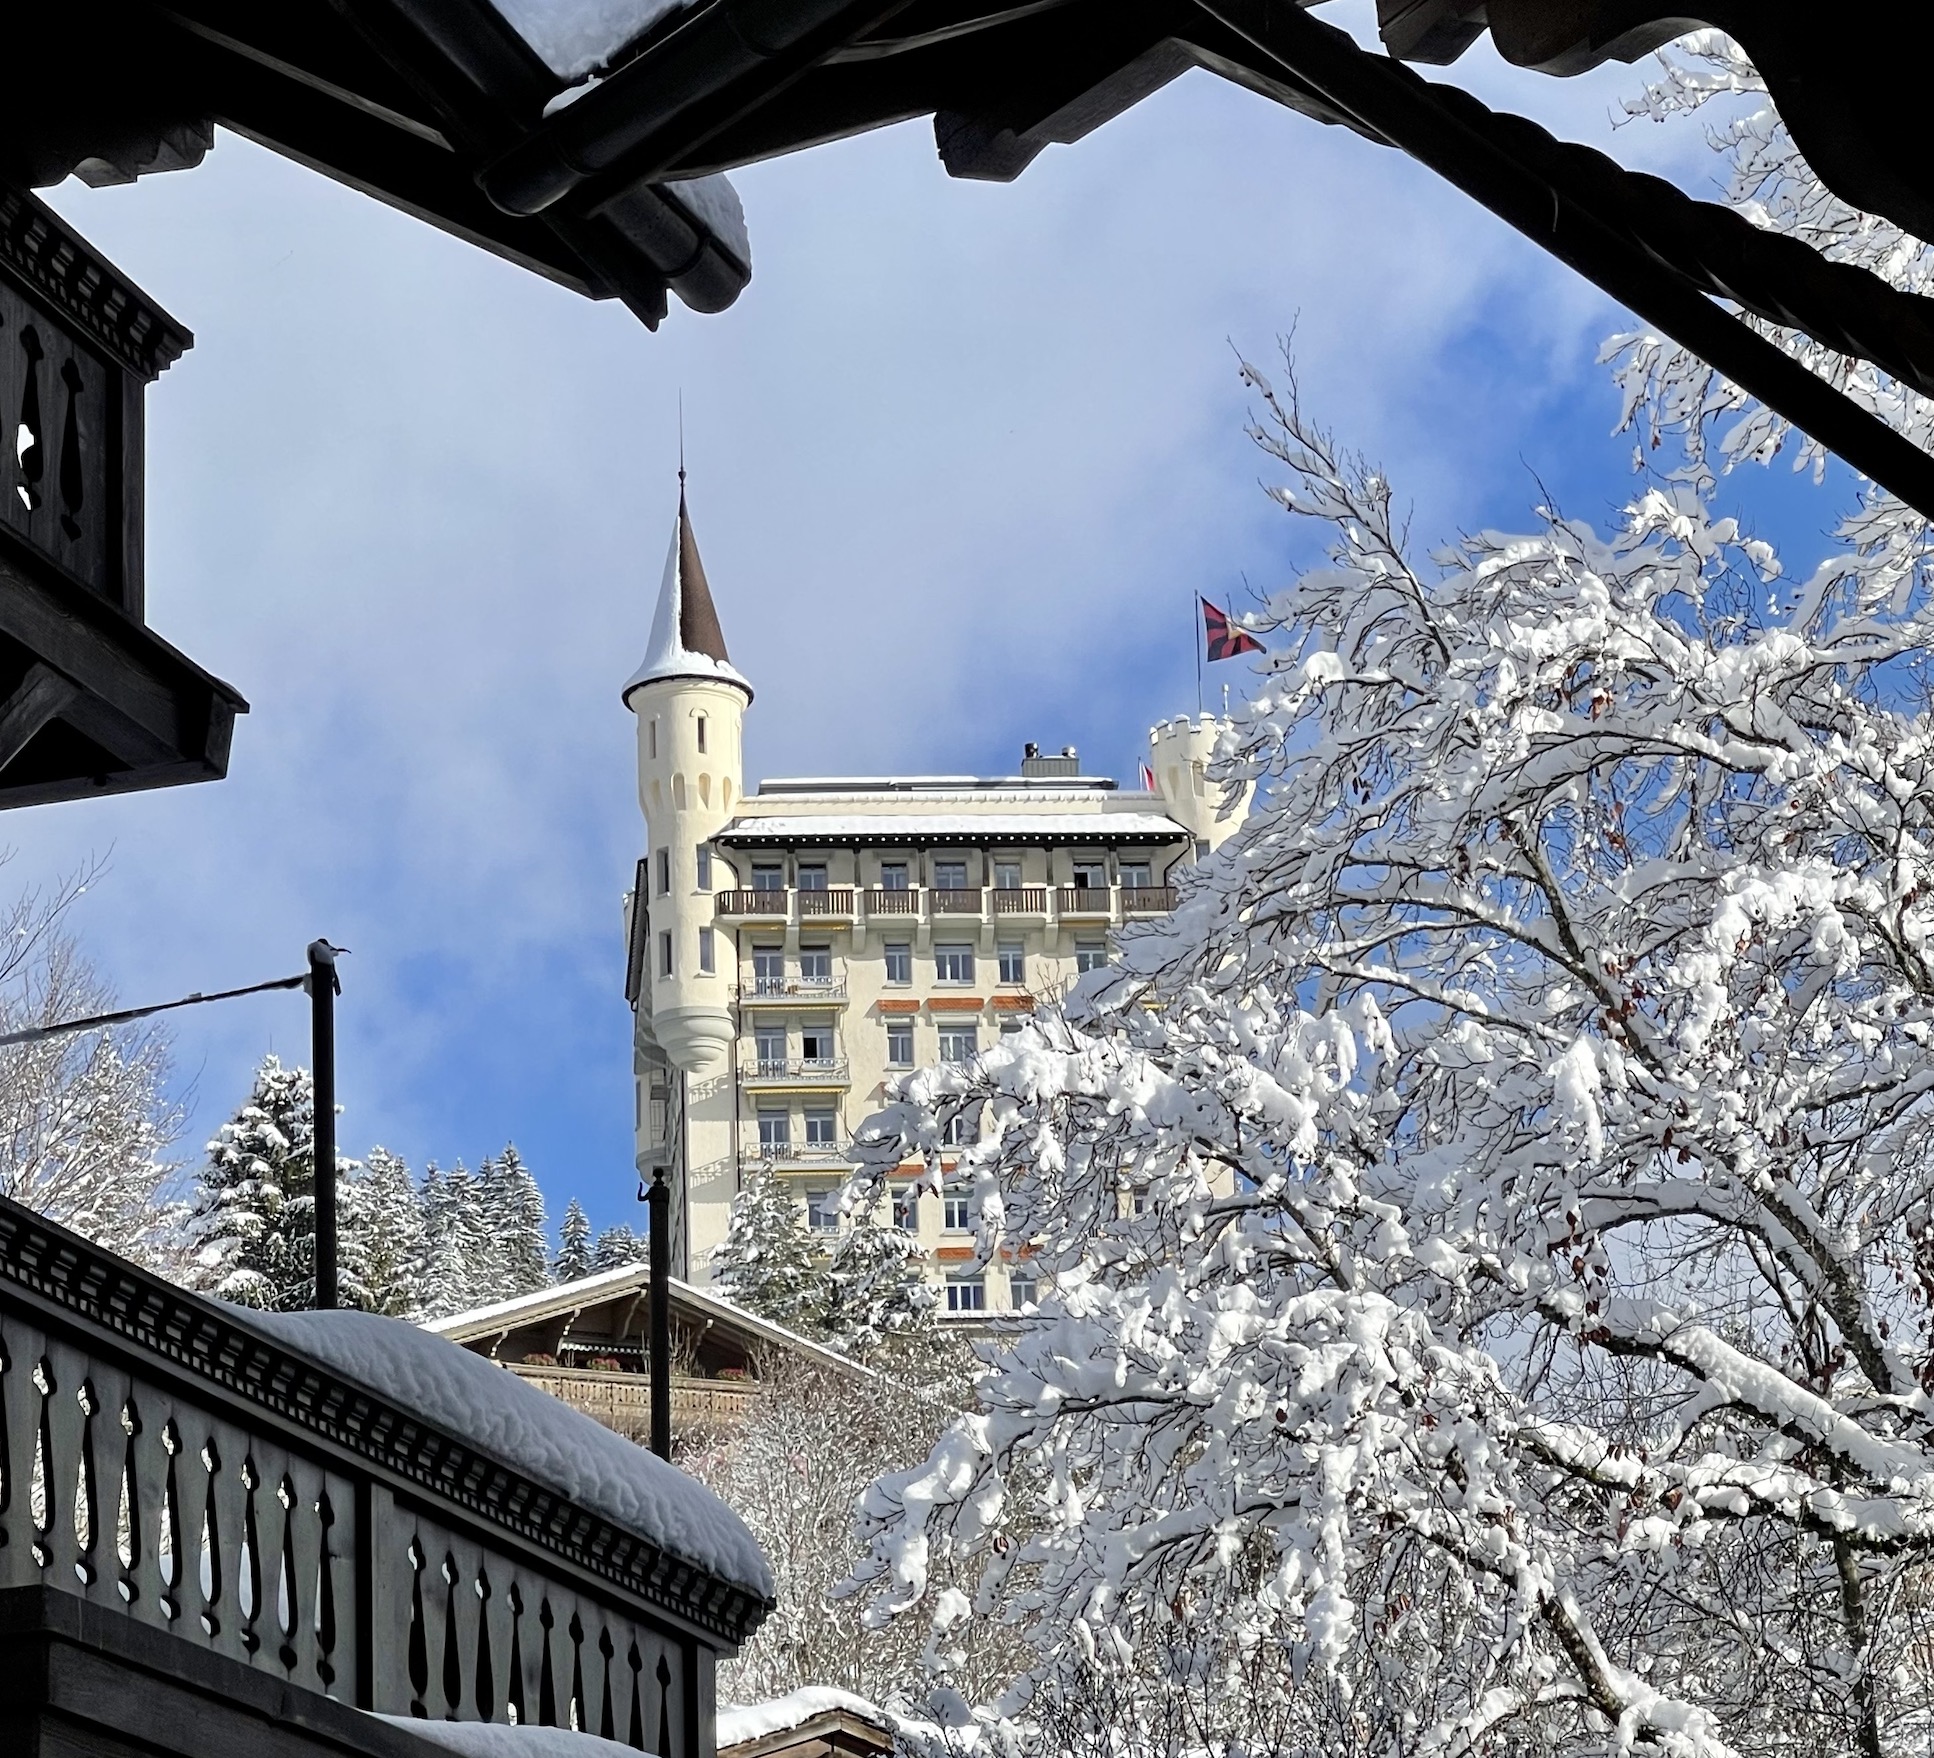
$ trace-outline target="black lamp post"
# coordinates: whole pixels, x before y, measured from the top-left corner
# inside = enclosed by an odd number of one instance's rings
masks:
[[[340,949],[319,938],[307,947],[309,973],[304,985],[311,997],[314,1130],[314,1168],[313,1181],[315,1273],[315,1308],[332,1310],[339,1305],[334,1001],[341,988],[335,960]]]
[[[656,1168],[647,1195],[649,1226],[650,1404],[651,1451],[667,1461],[671,1456],[670,1243],[670,1193],[663,1166]]]

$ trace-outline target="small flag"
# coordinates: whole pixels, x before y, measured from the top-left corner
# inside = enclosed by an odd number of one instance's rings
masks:
[[[1140,770],[1142,790],[1149,793],[1157,792],[1157,785],[1155,773],[1150,765],[1142,764]]]
[[[1224,612],[1202,597],[1201,602],[1205,633],[1206,657],[1211,662],[1236,657],[1246,653],[1260,653],[1265,651],[1263,644],[1248,633],[1234,626]]]

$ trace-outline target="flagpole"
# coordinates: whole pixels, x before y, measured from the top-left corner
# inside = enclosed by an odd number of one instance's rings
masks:
[[[1191,605],[1192,640],[1195,654],[1195,674],[1197,689],[1197,715],[1198,721],[1203,713],[1202,656],[1204,633],[1200,626],[1201,616],[1199,605],[1199,596],[1192,588],[1190,592]]]

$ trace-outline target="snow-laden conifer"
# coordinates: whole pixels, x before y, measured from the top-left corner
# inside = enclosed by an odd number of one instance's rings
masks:
[[[649,1241],[621,1222],[598,1231],[592,1253],[592,1270],[599,1272],[648,1261]]]
[[[800,1208],[782,1179],[767,1167],[753,1169],[733,1203],[727,1235],[712,1255],[713,1275],[729,1298],[747,1309],[792,1328],[814,1333],[824,1324],[830,1289],[818,1248],[801,1225]]]
[[[572,1197],[567,1204],[559,1230],[559,1248],[552,1266],[554,1281],[563,1282],[581,1279],[592,1272],[593,1264],[590,1222],[578,1200]]]
[[[548,1223],[540,1188],[513,1144],[507,1144],[500,1154],[481,1163],[477,1177],[479,1198],[491,1241],[491,1262],[486,1278],[492,1299],[507,1299],[543,1288],[550,1280],[547,1258]]]
[[[419,1319],[429,1272],[429,1243],[422,1200],[410,1169],[401,1158],[378,1145],[367,1154],[361,1176],[357,1219],[362,1229],[364,1266],[368,1309],[394,1318]]]

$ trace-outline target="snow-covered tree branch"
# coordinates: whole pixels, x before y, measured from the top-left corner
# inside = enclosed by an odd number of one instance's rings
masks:
[[[1397,523],[1391,486],[1310,420],[1294,385],[1246,368],[1282,507],[1329,530],[1328,554],[1250,620],[1272,651],[1221,761],[1261,802],[1161,924],[1124,934],[1120,965],[975,1063],[912,1075],[867,1132],[858,1202],[907,1156],[936,1165],[949,1118],[971,1106],[991,1121],[972,1150],[984,1252],[1028,1250],[1053,1287],[1042,1321],[987,1358],[976,1410],[867,1496],[857,1577],[882,1620],[930,1608],[935,1567],[979,1566],[979,1609],[1027,1632],[1035,1665],[988,1718],[1067,1749],[1071,1703],[1100,1748],[1884,1753],[1925,1744],[1934,1528],[1934,733],[1926,524],[1870,494],[1825,562],[1799,575],[1711,508],[1704,464],[1643,482],[1611,536],[1545,508],[1524,533],[1477,532],[1420,558]],[[1766,222],[1801,227],[1822,203],[1773,122],[1729,134],[1741,202],[1785,190]],[[1703,427],[1681,396],[1693,368],[1630,344],[1620,356],[1635,409]],[[1693,49],[1751,89],[1728,44],[1701,37]],[[1890,266],[1911,282],[1925,253],[1896,237]]]

